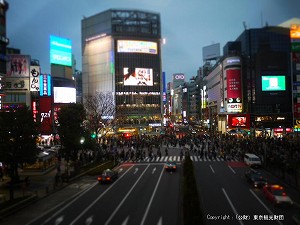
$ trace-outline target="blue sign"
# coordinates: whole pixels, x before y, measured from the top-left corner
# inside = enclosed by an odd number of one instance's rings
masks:
[[[48,74],[42,74],[40,77],[40,96],[51,96],[51,76]]]
[[[72,49],[71,40],[64,38],[59,37],[50,35],[50,63],[53,64],[57,64],[67,66],[72,66]]]

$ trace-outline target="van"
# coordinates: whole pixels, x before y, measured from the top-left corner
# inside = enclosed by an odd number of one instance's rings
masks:
[[[251,167],[260,167],[262,164],[260,158],[254,154],[246,153],[244,157],[244,160],[245,164]]]

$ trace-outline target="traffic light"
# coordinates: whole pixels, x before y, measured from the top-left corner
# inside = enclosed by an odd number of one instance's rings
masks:
[[[96,137],[96,133],[92,133],[91,136],[92,139],[95,139]]]

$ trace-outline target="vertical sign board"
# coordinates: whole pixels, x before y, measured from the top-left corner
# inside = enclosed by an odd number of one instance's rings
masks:
[[[240,69],[228,69],[226,70],[227,84],[227,112],[242,112],[242,99],[241,80],[241,73]]]
[[[39,91],[40,89],[40,66],[30,66],[30,81],[29,86],[30,84],[30,89],[31,93],[33,91]]]
[[[40,96],[51,96],[51,76],[48,74],[42,74],[40,77]]]
[[[166,76],[165,72],[162,73],[163,87],[163,101],[165,104],[167,99],[166,98]]]
[[[52,133],[52,116],[51,112],[52,102],[51,97],[40,97],[39,102],[40,100],[40,107],[39,116],[41,125],[41,129],[40,131],[42,135],[48,135]]]
[[[295,69],[292,74],[296,82],[293,83],[293,88],[297,90],[298,90],[299,85],[298,83],[300,80],[297,79],[297,75],[300,74],[300,28],[300,24],[292,24],[290,28],[291,49],[292,55],[292,65]],[[294,106],[293,104],[294,110],[294,128],[298,129],[299,125],[295,122],[300,118],[300,104],[298,103],[300,98],[296,95],[299,93],[293,93],[293,98]]]

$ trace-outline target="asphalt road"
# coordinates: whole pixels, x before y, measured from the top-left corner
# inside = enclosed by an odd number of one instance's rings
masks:
[[[171,224],[177,225],[181,219],[180,208],[180,180],[181,166],[179,165],[178,171],[172,173],[164,171],[164,163],[125,163],[116,169],[119,173],[119,178],[111,184],[100,184],[96,181],[96,177],[84,177],[63,190],[56,193],[30,206],[1,222],[2,225],[9,224],[14,224],[40,225],[53,224],[57,225],[64,224],[72,225],[79,224],[127,225],[160,225]]]
[[[300,196],[298,191],[282,183],[276,178],[267,172],[261,169],[261,171],[267,178],[269,183],[279,184],[283,185],[286,189],[290,197],[295,201],[295,205],[291,208],[276,207],[264,197],[262,190],[256,188],[252,188],[245,178],[244,174],[249,168],[240,162],[219,162],[208,161],[200,163],[195,163],[196,177],[200,192],[201,204],[207,224],[219,224],[242,225],[246,224],[265,225],[269,224],[288,225],[293,224],[292,219],[292,215],[299,211]],[[275,220],[270,219],[278,216],[279,217]]]

